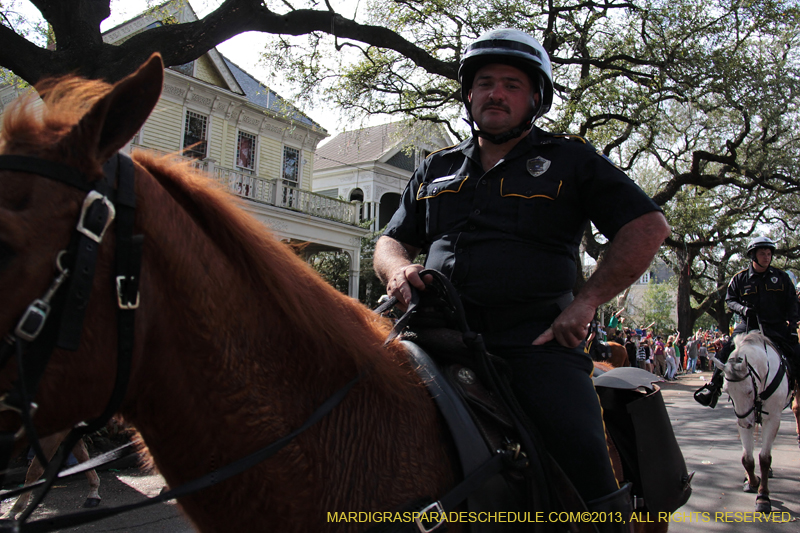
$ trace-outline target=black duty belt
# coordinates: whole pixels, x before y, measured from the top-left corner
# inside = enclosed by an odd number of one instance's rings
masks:
[[[572,301],[574,297],[570,292],[558,297],[540,301],[499,307],[477,306],[465,303],[464,308],[467,321],[472,330],[485,333],[501,332],[510,329],[527,322],[552,323],[555,319]]]

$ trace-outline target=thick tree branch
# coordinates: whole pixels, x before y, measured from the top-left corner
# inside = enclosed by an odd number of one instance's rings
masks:
[[[74,0],[70,1],[38,0],[35,3],[53,26],[57,40],[57,50],[33,53],[32,48],[19,46],[16,62],[6,50],[0,53],[0,63],[7,65],[20,77],[32,84],[37,82],[45,75],[76,73],[89,78],[100,78],[114,82],[132,72],[154,52],[160,52],[167,66],[183,64],[196,59],[215,46],[243,32],[255,31],[273,34],[298,35],[319,32],[395,51],[413,61],[427,72],[456,79],[457,64],[439,60],[388,28],[357,23],[332,11],[303,9],[281,14],[270,11],[259,0],[227,0],[217,9],[202,19],[191,23],[165,25],[134,36],[117,47],[99,41],[99,18],[107,16],[108,0]],[[35,63],[47,62],[47,69],[37,68]],[[26,41],[17,35],[12,41]],[[3,27],[5,34],[14,32]],[[94,15],[89,16],[81,11],[88,11]]]

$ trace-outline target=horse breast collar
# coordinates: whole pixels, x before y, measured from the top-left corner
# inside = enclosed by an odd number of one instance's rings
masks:
[[[0,410],[12,410],[20,413],[25,431],[42,465],[47,467],[48,462],[41,451],[31,419],[36,408],[32,401],[52,352],[56,347],[73,351],[78,349],[86,309],[94,280],[94,273],[99,247],[109,226],[116,218],[116,287],[118,302],[118,372],[112,395],[103,414],[85,426],[74,429],[61,447],[69,451],[81,436],[100,429],[118,408],[126,392],[133,347],[133,313],[139,303],[138,286],[143,236],[133,236],[135,207],[134,166],[130,157],[117,153],[103,165],[104,178],[93,183],[76,169],[59,163],[32,157],[13,155],[0,155],[0,169],[31,173],[66,184],[87,193],[69,247],[58,254],[54,279],[44,295],[34,300],[23,313],[13,332],[7,334],[0,348],[0,369],[12,355],[17,355],[18,377],[14,389],[0,397]],[[15,441],[23,437],[21,431],[0,433],[0,466],[4,470],[8,463]],[[67,291],[59,290],[70,277]],[[48,466],[46,475],[52,470]]]

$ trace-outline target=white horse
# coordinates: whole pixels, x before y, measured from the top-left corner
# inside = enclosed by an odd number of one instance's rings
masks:
[[[714,364],[723,370],[725,378],[724,390],[730,396],[738,421],[740,438],[743,446],[742,462],[747,474],[744,486],[745,492],[757,492],[755,512],[769,513],[771,509],[768,484],[769,472],[771,464],[771,449],[780,426],[781,414],[790,401],[791,395],[785,364],[769,339],[756,331],[735,338],[736,349],[732,352],[726,364],[714,359]],[[758,423],[762,426],[762,446],[759,454],[760,478],[756,476],[753,454],[755,427]]]

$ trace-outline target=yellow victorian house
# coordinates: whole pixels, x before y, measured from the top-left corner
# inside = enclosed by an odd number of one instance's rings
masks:
[[[272,230],[276,238],[302,246],[303,252],[308,255],[323,251],[344,251],[350,258],[349,296],[358,297],[360,239],[368,230],[359,227],[358,205],[312,192],[312,177],[315,152],[320,141],[329,135],[323,128],[217,51],[213,49],[189,64],[166,68],[162,97],[149,119],[124,150],[148,150],[192,159],[194,164],[228,186],[231,192],[243,198],[243,207]],[[197,21],[197,16],[187,2],[175,1],[148,11],[106,32],[103,40],[111,44],[120,43],[134,35],[167,23]],[[21,93],[20,89],[12,86],[0,87],[0,112]]]

